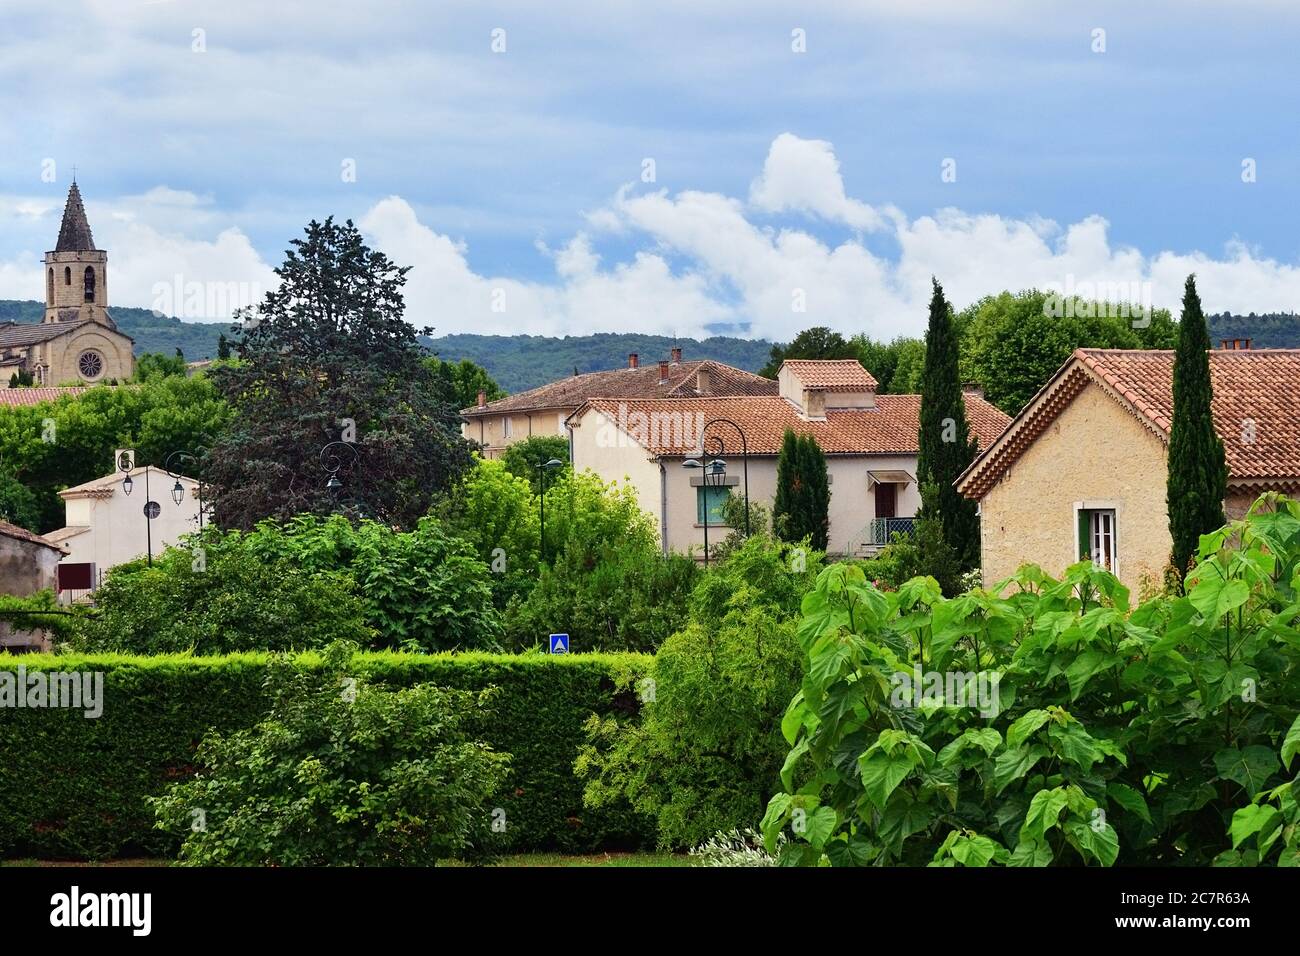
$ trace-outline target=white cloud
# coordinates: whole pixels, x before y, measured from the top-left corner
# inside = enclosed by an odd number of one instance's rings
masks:
[[[358,221],[375,245],[400,264],[412,265],[407,287],[408,319],[417,326],[433,325],[437,332],[580,334],[601,331],[634,331],[702,335],[714,323],[747,323],[752,335],[780,339],[817,324],[881,338],[920,333],[925,322],[932,274],[958,307],[1003,290],[1091,283],[1113,288],[1149,283],[1154,305],[1178,309],[1184,278],[1194,270],[1208,311],[1284,311],[1300,304],[1300,265],[1264,257],[1234,238],[1220,254],[1160,252],[1150,255],[1112,242],[1107,221],[1095,215],[1065,226],[1037,216],[1018,219],[946,208],[910,220],[891,206],[874,208],[847,195],[831,144],[786,133],[776,138],[747,201],[715,192],[621,189],[586,217],[586,228],[556,247],[538,241],[535,248],[552,263],[553,275],[540,280],[476,272],[469,245],[422,221],[410,203],[397,195],[378,201]],[[90,209],[99,245],[110,250],[110,300],[119,305],[152,306],[158,285],[181,275],[185,282],[271,284],[275,276],[236,222],[193,193],[161,188]],[[39,298],[42,288],[38,253],[24,253],[0,264],[0,297]],[[30,219],[33,200],[0,196],[0,227]],[[821,234],[840,226],[873,231],[880,241],[870,248],[860,233],[834,243]],[[58,231],[55,209],[39,225],[50,238]]]
[[[863,230],[875,230],[885,226],[885,218],[868,204],[847,197],[832,144],[826,141],[802,139],[790,133],[782,133],[772,142],[761,176],[751,184],[750,202],[756,209],[770,213],[792,211],[809,213]]]

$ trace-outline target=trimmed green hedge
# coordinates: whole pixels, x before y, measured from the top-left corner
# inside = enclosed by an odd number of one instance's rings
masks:
[[[136,854],[173,856],[177,838],[156,830],[144,798],[191,774],[194,749],[208,729],[227,730],[253,725],[268,709],[263,683],[267,654],[251,653],[219,657],[83,655],[0,657],[0,670],[104,671],[105,692],[103,716],[88,720],[80,710],[0,708],[0,857],[97,859]],[[588,851],[600,848],[635,848],[653,844],[653,823],[624,807],[596,812],[582,807],[582,784],[571,771],[579,746],[586,741],[582,725],[591,713],[628,716],[640,706],[635,693],[614,691],[648,669],[651,657],[636,654],[502,655],[479,653],[424,655],[378,652],[358,655],[358,674],[399,687],[424,682],[463,689],[500,688],[492,717],[478,734],[495,749],[513,755],[513,773],[499,804],[507,813],[502,850]],[[300,666],[317,666],[314,653],[299,656]]]

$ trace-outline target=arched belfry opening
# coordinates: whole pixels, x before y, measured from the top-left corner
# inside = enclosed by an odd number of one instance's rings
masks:
[[[84,272],[84,301],[88,303],[94,303],[96,291],[96,279],[93,267],[87,266]]]

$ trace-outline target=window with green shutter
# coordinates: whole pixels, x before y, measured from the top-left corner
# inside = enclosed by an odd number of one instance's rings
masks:
[[[707,510],[707,524],[711,526],[723,524],[723,507],[730,494],[729,487],[697,486],[697,524],[706,524],[705,516]]]
[[[1091,559],[1097,567],[1117,573],[1118,555],[1117,515],[1115,509],[1080,509],[1077,514],[1077,530],[1078,552],[1081,560]]]

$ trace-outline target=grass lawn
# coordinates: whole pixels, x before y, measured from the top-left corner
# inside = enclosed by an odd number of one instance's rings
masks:
[[[501,867],[673,867],[694,865],[690,858],[684,854],[615,852],[581,855],[566,855],[555,853],[520,854],[503,857],[494,865]],[[97,862],[32,860],[28,859],[0,860],[0,867],[163,867],[171,865],[169,860],[157,858],[131,858]],[[462,866],[466,864],[451,861],[443,865]]]

